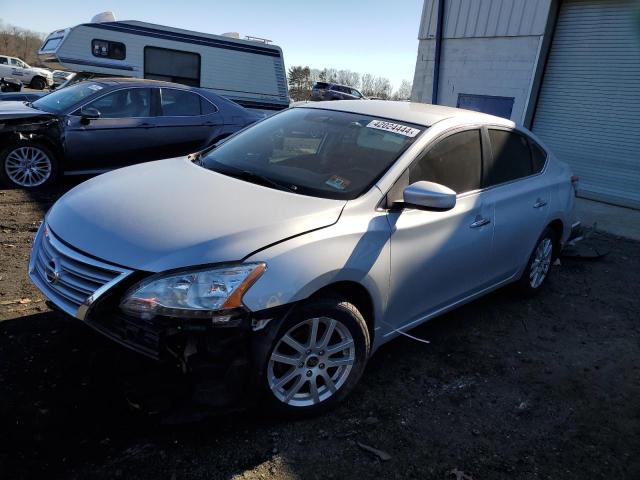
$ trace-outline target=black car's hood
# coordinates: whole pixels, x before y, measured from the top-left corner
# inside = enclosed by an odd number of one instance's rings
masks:
[[[28,106],[26,103],[19,101],[4,101],[0,103],[0,120],[11,119],[16,119],[47,116],[52,117],[56,115]]]

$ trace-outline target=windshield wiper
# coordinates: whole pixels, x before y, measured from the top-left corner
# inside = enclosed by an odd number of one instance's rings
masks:
[[[297,192],[297,187],[293,185],[289,185],[283,184],[263,175],[253,172],[226,165],[221,169],[215,169],[219,172],[237,178],[265,186],[268,186],[280,190],[293,192]]]

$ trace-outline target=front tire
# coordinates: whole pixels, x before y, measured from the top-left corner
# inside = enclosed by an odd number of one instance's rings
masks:
[[[302,417],[318,414],[337,405],[352,391],[363,373],[370,352],[370,336],[363,317],[354,305],[337,296],[312,300],[298,307],[280,326],[267,356],[261,380],[261,386],[267,403],[276,412],[289,417]]]
[[[551,228],[547,227],[540,236],[531,254],[526,268],[517,284],[518,289],[523,293],[529,295],[537,293],[543,286],[549,275],[552,263],[557,256],[559,249],[557,235]]]
[[[58,171],[58,162],[52,151],[40,143],[30,142],[18,142],[3,148],[0,152],[0,180],[7,186],[29,189],[41,188],[54,182]]]
[[[44,78],[42,77],[37,76],[33,78],[32,79],[30,83],[31,88],[38,90],[43,90],[46,86],[46,82]]]

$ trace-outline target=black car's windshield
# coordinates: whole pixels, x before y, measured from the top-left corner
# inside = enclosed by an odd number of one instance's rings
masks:
[[[75,85],[60,89],[48,94],[36,101],[32,104],[35,108],[52,113],[60,113],[66,110],[82,100],[91,96],[104,89],[104,85],[94,82],[83,82]]]
[[[399,156],[418,136],[424,128],[403,122],[386,120],[359,114],[311,108],[293,108],[269,118],[231,138],[199,159],[201,165],[215,171],[272,187],[279,186],[283,189],[302,194],[337,199],[353,199],[362,194],[390,167]]]

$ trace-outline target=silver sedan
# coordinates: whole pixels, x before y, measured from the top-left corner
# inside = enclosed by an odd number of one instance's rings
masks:
[[[30,278],[57,307],[122,344],[157,360],[170,359],[188,373],[209,361],[215,363],[223,382],[234,377],[231,387],[257,389],[249,397],[289,415],[311,414],[332,407],[354,389],[371,355],[384,343],[426,321],[509,283],[529,295],[542,289],[553,261],[572,234],[576,177],[532,133],[505,119],[447,107],[387,101],[337,101],[306,104],[278,113],[233,136],[220,145],[195,155],[134,166],[97,177],[71,190],[52,207],[38,233],[30,263]]]

